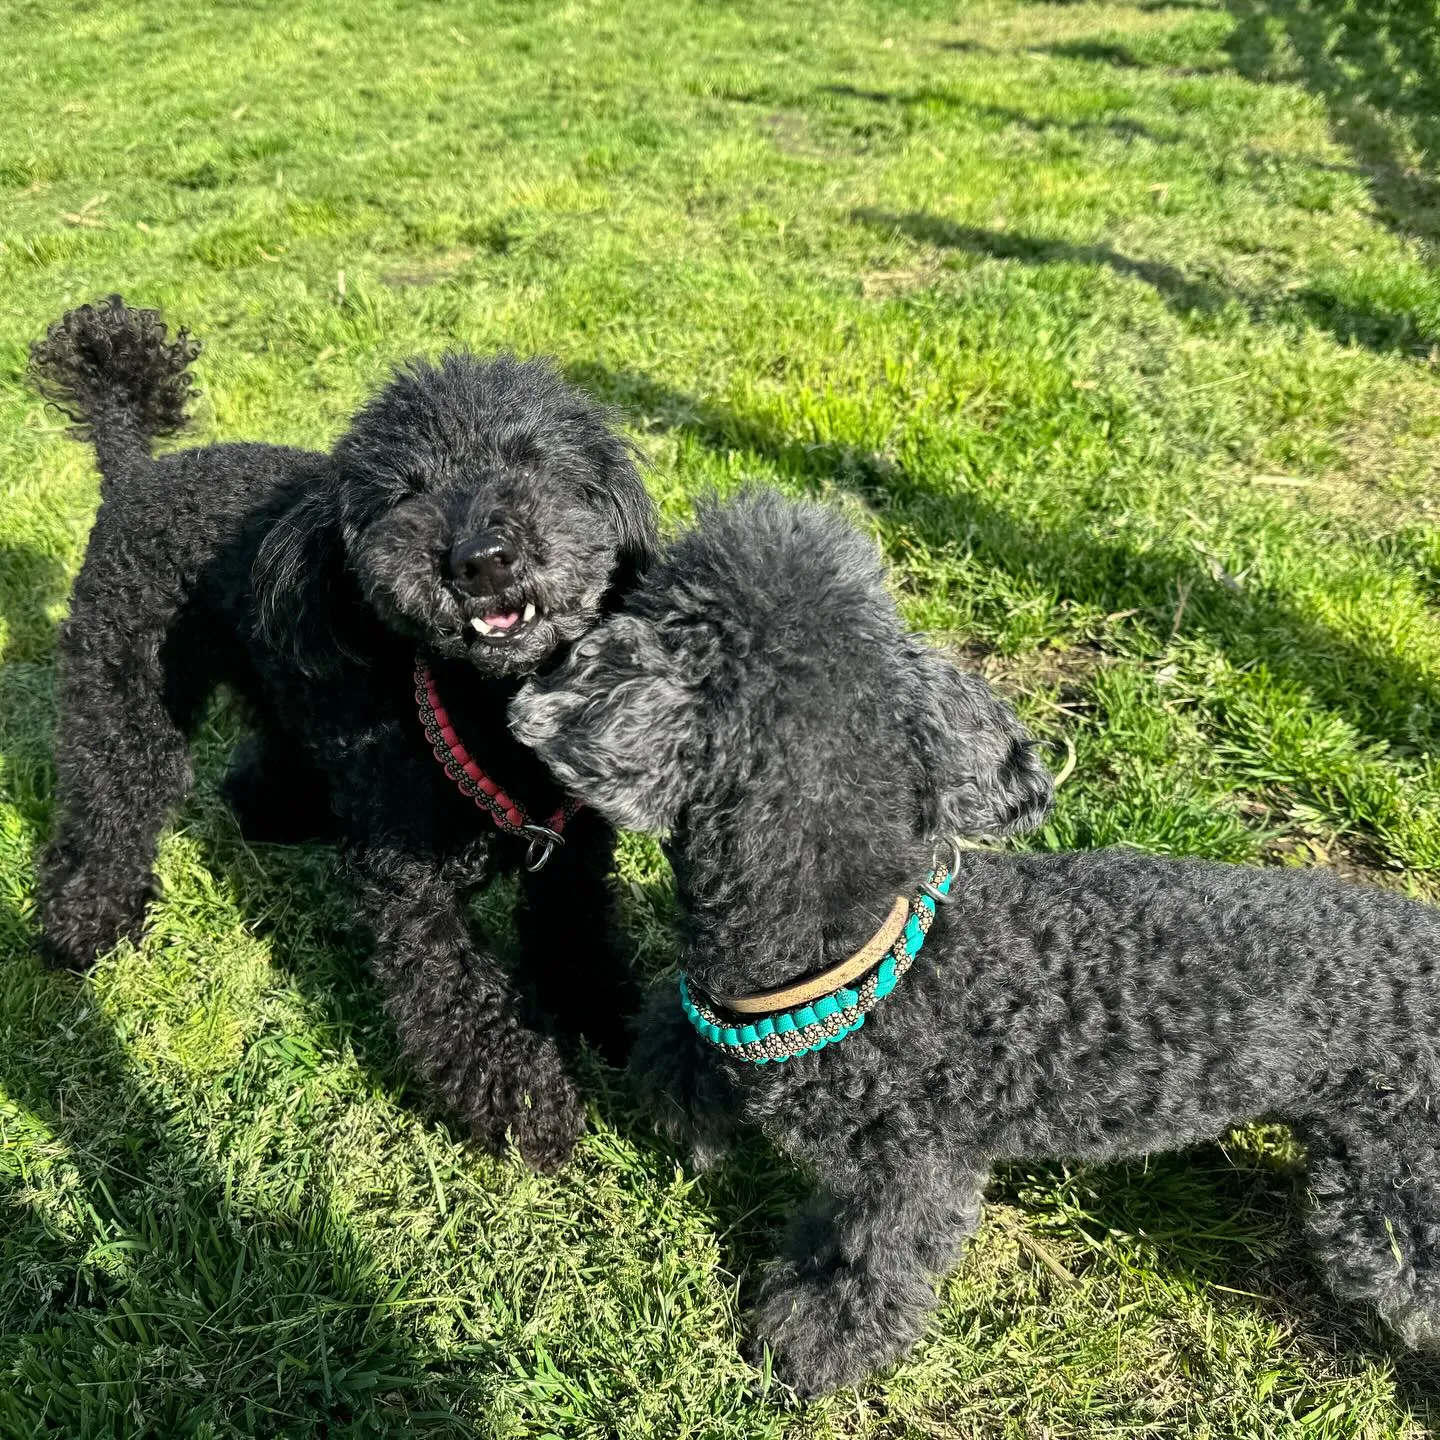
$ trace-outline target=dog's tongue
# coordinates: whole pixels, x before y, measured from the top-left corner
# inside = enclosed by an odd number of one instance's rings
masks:
[[[518,611],[508,611],[487,614],[482,617],[486,625],[496,629],[507,630],[519,622],[520,616]]]

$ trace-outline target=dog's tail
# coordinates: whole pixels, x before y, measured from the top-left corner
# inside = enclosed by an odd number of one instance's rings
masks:
[[[172,342],[158,310],[130,309],[114,294],[105,301],[68,311],[30,350],[30,379],[36,390],[70,419],[75,437],[94,443],[103,478],[108,480],[127,465],[148,459],[153,438],[180,430],[187,421],[187,405],[195,389],[189,368],[201,349],[182,328]]]

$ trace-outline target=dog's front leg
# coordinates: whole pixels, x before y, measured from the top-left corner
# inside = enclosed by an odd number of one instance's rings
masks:
[[[751,1359],[758,1363],[768,1345],[777,1377],[804,1396],[817,1396],[860,1382],[877,1369],[902,1357],[920,1336],[936,1300],[930,1277],[950,1267],[979,1220],[985,1175],[980,1169],[957,1179],[953,1167],[920,1163],[899,1170],[879,1165],[848,1168],[846,1194],[824,1194],[792,1220],[785,1256],[767,1273],[754,1319]]]
[[[630,1083],[661,1133],[687,1148],[696,1169],[703,1170],[718,1162],[730,1147],[742,1122],[740,1094],[716,1062],[713,1050],[698,1038],[682,1008],[675,978],[651,989],[635,1022],[635,1040],[628,1067]]]
[[[554,1169],[567,1158],[583,1126],[583,1109],[554,1041],[526,1025],[511,981],[495,958],[476,945],[461,909],[461,878],[446,860],[397,843],[369,843],[352,848],[346,855],[377,943],[374,964],[406,1052],[419,1071],[481,1143],[498,1148],[509,1130],[525,1159],[538,1170]]]
[[[577,815],[543,868],[522,874],[522,901],[516,920],[539,1007],[569,1034],[583,1035],[613,1064],[623,1064],[629,1046],[629,1022],[639,1007],[640,991],[620,942],[619,917],[608,880],[615,839],[614,830],[590,810]]]

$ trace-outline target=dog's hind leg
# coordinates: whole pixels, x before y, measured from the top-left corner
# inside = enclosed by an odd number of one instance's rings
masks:
[[[1440,1096],[1432,1084],[1421,1090],[1384,1088],[1367,1074],[1345,1080],[1324,1112],[1296,1124],[1296,1131],[1305,1144],[1313,1206],[1307,1225],[1308,1235],[1332,1289],[1343,1298],[1370,1303],[1409,1346],[1440,1349]]]
[[[902,1357],[920,1336],[937,1300],[929,1277],[949,1269],[979,1222],[986,1174],[979,1170],[958,1179],[953,1166],[930,1166],[914,1155],[904,1168],[857,1163],[853,1190],[845,1196],[830,1196],[797,1215],[791,1226],[786,1257],[767,1274],[754,1320],[753,1361],[768,1344],[777,1375],[804,1396],[816,1396],[860,1381],[875,1370]]]
[[[623,1065],[629,1046],[629,1024],[641,1005],[641,992],[618,941],[620,931],[616,906],[607,879],[613,853],[614,831],[591,811],[581,811],[569,828],[564,844],[541,870],[522,875],[522,904],[516,918],[529,976],[540,1008],[566,1033],[584,1035],[611,1064]]]
[[[154,887],[152,870],[159,833],[186,793],[191,776],[187,737],[210,685],[204,664],[173,631],[180,602],[178,584],[164,584],[138,566],[121,536],[102,536],[91,546],[60,641],[56,751],[58,824],[38,867],[44,953],[53,964],[84,969],[122,938],[137,934]]]

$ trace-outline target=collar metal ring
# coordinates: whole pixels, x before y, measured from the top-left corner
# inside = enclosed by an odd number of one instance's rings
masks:
[[[941,891],[928,879],[920,883],[920,889],[938,904],[948,904],[953,900],[953,895]],[[962,848],[958,837],[951,837],[952,854],[949,867],[949,871],[952,881],[958,872]],[[937,866],[932,854],[932,873]]]
[[[525,869],[532,873],[540,871],[549,861],[556,847],[565,845],[564,838],[557,832],[546,826],[534,823],[528,823],[523,826],[523,831],[531,837],[525,856]]]

